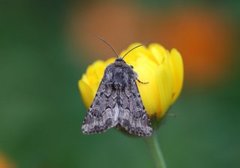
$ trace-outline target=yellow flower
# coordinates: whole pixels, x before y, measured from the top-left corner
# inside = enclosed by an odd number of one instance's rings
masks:
[[[181,91],[183,83],[183,63],[181,55],[176,49],[172,49],[170,52],[161,45],[154,43],[147,47],[143,46],[136,49],[130,52],[124,59],[126,63],[133,66],[135,71],[138,75],[139,80],[144,82],[148,82],[147,84],[137,83],[142,100],[145,107],[148,115],[152,117],[156,116],[160,120],[162,118],[168,109],[175,101],[179,95]],[[106,61],[97,61],[95,62],[87,68],[87,71],[82,77],[78,84],[81,95],[84,102],[88,108],[91,104],[97,91],[99,85],[104,73],[105,68],[110,64],[114,62],[115,58],[111,58]],[[128,49],[119,54],[122,55],[131,49],[135,46],[140,44],[136,43],[131,45],[130,45]]]

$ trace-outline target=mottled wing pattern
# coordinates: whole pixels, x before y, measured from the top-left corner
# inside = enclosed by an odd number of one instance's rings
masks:
[[[137,76],[131,68],[127,66],[122,60],[118,60],[113,64],[108,66],[106,70],[93,102],[84,120],[82,127],[82,132],[88,134],[105,132],[108,129],[116,126],[122,128],[130,134],[138,136],[150,136],[153,130],[150,125],[150,121],[148,117],[142,102],[136,82]]]
[[[120,110],[119,118],[118,118],[120,126],[124,128],[128,133],[139,136],[149,136],[151,135],[153,130],[152,129],[150,125],[150,121],[148,117],[142,102],[136,83],[134,79],[130,79],[130,84],[125,88],[124,92],[120,92],[120,100],[121,105],[119,105]]]
[[[105,131],[108,129],[117,125],[117,116],[118,116],[116,108],[116,100],[117,96],[116,91],[113,91],[111,87],[108,87],[104,80],[104,78],[98,89],[97,93],[91,106],[83,122],[82,129],[83,133],[88,134],[96,133],[100,133]]]

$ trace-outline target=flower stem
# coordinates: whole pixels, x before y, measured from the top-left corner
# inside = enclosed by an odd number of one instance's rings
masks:
[[[147,138],[145,138],[145,142],[146,142],[149,149],[151,153],[155,163],[156,168],[167,168],[163,155],[158,142],[156,133],[153,133],[153,135]]]

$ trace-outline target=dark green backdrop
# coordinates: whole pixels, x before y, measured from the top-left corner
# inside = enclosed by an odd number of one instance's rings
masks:
[[[54,1],[48,2],[23,0],[19,1],[6,1],[0,0],[0,152],[19,168],[90,168],[95,167],[114,168],[133,167],[144,168],[153,167],[153,163],[143,140],[136,138],[128,138],[114,129],[102,135],[86,136],[81,134],[80,127],[86,110],[78,93],[77,82],[85,70],[87,61],[81,60],[79,68],[70,58],[63,30],[63,18],[67,3],[63,1]],[[239,68],[236,66],[229,70],[232,75],[218,87],[203,88],[199,87],[191,87],[187,83],[180,98],[171,110],[177,114],[176,118],[168,117],[167,122],[159,129],[159,138],[167,164],[171,168],[211,168],[216,167],[221,168],[240,167],[240,88]],[[238,2],[221,1],[218,5],[225,6],[231,11],[239,30],[240,7]],[[238,65],[239,46],[234,53],[235,65]],[[150,1],[149,5],[160,4]],[[148,4],[147,0],[141,2]],[[208,6],[213,7],[213,2]],[[240,45],[238,40],[235,45]],[[206,5],[206,1],[200,1]]]

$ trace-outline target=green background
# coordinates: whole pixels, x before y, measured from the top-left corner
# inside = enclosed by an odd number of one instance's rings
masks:
[[[80,66],[76,66],[69,57],[71,53],[68,49],[63,31],[63,18],[68,5],[67,1],[51,1],[47,2],[37,1],[12,1],[0,1],[0,153],[4,154],[8,160],[20,168],[87,168],[97,167],[112,168],[135,167],[142,168],[153,167],[152,159],[144,141],[139,138],[130,138],[113,129],[103,134],[90,136],[84,136],[79,130],[86,110],[79,95],[77,84],[89,61],[83,59],[79,62]],[[216,87],[194,87],[186,84],[180,97],[176,104],[172,107],[171,112],[176,113],[177,118],[167,117],[167,122],[163,124],[158,132],[160,142],[168,167],[173,168],[199,168],[208,167],[229,168],[240,167],[240,83],[238,62],[239,58],[239,46],[233,52],[234,66],[229,69],[232,75]],[[238,1],[225,1],[208,3],[208,1],[194,1],[194,3],[214,7],[224,8],[230,11],[236,23],[236,28],[239,34],[240,5]],[[167,2],[149,1],[136,1],[147,6],[173,5],[176,1]],[[187,1],[183,3],[193,3],[193,1]],[[234,44],[239,45],[239,40]]]

